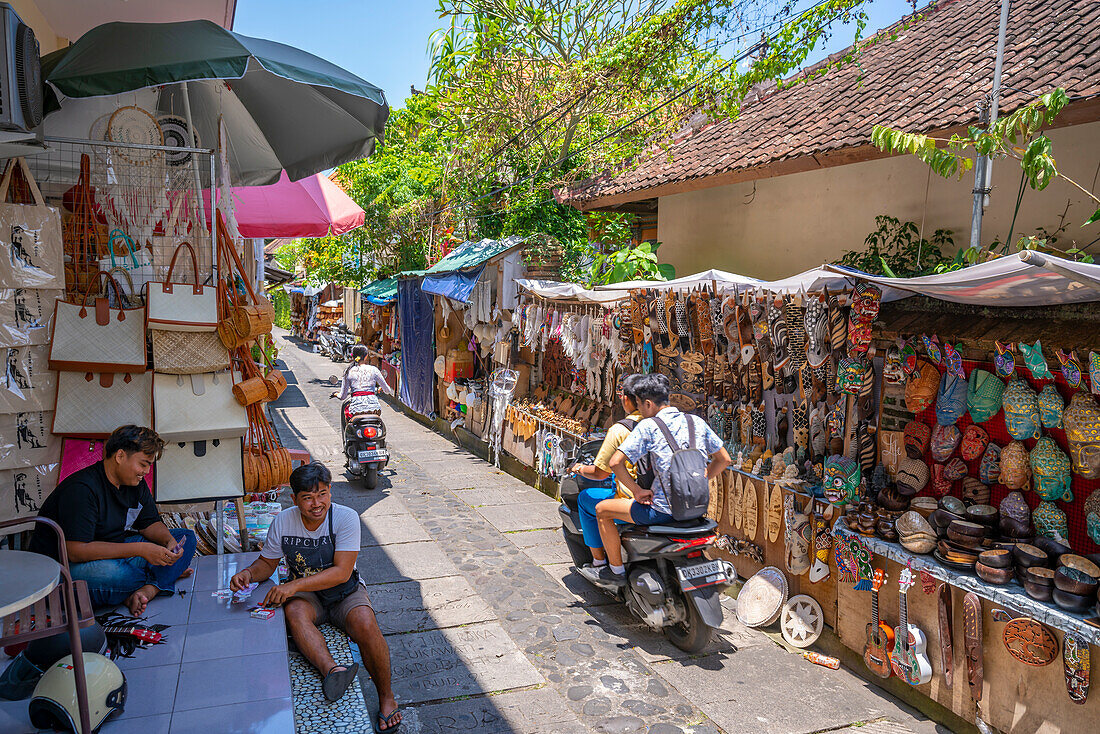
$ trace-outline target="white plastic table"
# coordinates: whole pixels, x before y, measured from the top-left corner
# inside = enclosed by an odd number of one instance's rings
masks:
[[[22,609],[45,597],[58,585],[60,578],[60,564],[45,555],[24,551],[0,550],[0,618]]]

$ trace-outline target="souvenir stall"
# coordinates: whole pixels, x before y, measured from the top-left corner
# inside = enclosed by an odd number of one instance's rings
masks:
[[[625,343],[617,358],[623,371],[664,372],[673,381],[673,404],[704,417],[726,442],[735,464],[713,484],[711,514],[720,524],[719,548],[748,580],[739,595],[737,616],[750,627],[778,623],[788,644],[808,647],[828,624],[876,676],[895,676],[969,721],[980,719],[1003,731],[1089,731],[1097,702],[1087,697],[1090,650],[1100,637],[1096,591],[1100,580],[1100,506],[1095,503],[1100,416],[1093,390],[1100,377],[1095,305],[1100,298],[1100,268],[1027,252],[940,276],[906,280],[879,278],[829,266],[771,283],[650,284],[632,291],[615,312]],[[879,623],[910,630],[889,643]]]
[[[401,353],[396,304],[397,284],[396,278],[387,278],[368,284],[360,293],[362,300],[362,316],[360,326],[360,340],[368,348],[368,362],[382,371],[392,389],[397,390]]]

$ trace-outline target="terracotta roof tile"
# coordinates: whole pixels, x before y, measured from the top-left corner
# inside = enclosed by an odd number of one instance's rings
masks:
[[[873,125],[882,123],[924,132],[977,122],[977,104],[991,90],[1000,0],[943,0],[923,10],[925,17],[891,41],[886,39],[864,50],[858,63],[831,70],[817,80],[776,91],[773,86],[744,104],[739,118],[708,124],[661,147],[635,167],[605,174],[575,185],[562,199],[579,205],[603,198],[639,192],[637,198],[647,198],[647,189],[769,164],[803,155],[869,144]],[[1015,0],[1011,7],[1002,85],[1032,93],[1063,85],[1073,98],[1100,95],[1100,3],[1093,0]],[[1030,99],[1029,95],[1003,88],[1001,110],[1008,113]]]

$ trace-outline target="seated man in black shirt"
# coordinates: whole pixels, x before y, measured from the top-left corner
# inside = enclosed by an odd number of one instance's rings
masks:
[[[42,504],[39,515],[57,522],[64,532],[72,578],[87,581],[92,603],[97,607],[125,602],[133,616],[142,616],[149,601],[160,592],[173,592],[177,579],[191,574],[189,566],[195,550],[196,536],[192,530],[167,528],[160,517],[145,478],[163,450],[164,442],[152,429],[131,425],[117,428],[105,442],[103,460],[76,472],[64,479]],[[56,536],[49,528],[39,525],[32,539],[31,550],[57,558]]]

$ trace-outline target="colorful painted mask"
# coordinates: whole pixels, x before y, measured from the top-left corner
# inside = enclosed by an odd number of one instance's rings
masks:
[[[1010,519],[1019,524],[1031,526],[1031,510],[1022,492],[1018,491],[1011,491],[1000,503],[999,510],[1002,517]]]
[[[997,483],[1000,475],[1001,451],[1000,445],[990,442],[983,453],[981,462],[979,468],[979,478],[984,484],[991,485]]]
[[[922,334],[921,338],[927,354],[934,364],[939,365],[943,364],[943,352],[937,336],[933,335],[930,337]]]
[[[948,462],[944,467],[943,475],[946,480],[953,483],[961,479],[967,475],[968,468],[965,462],[960,458],[955,457]]]
[[[872,322],[860,322],[850,319],[848,326],[848,355],[861,355],[866,353],[869,347],[872,335]]]
[[[968,380],[967,403],[967,408],[973,421],[977,423],[983,423],[994,417],[1001,409],[1005,383],[999,378],[985,370],[979,369],[973,369]]]
[[[998,376],[1006,379],[1014,376],[1015,372],[1015,362],[1011,344],[1006,344],[999,342],[995,342],[996,352],[994,359],[995,368]]]
[[[834,455],[827,458],[824,465],[824,492],[826,500],[833,504],[857,504],[859,499],[859,486],[861,478],[861,472],[859,464],[854,460],[842,455]]]
[[[1030,468],[1028,452],[1025,446],[1021,441],[1013,440],[1001,451],[1000,474],[999,479],[1001,484],[1011,490],[1023,490],[1029,488],[1030,478]]]
[[[1032,518],[1038,535],[1047,537],[1068,546],[1068,525],[1065,513],[1052,502],[1044,501],[1032,512]]]
[[[1030,454],[1030,465],[1032,474],[1035,480],[1035,490],[1044,501],[1060,501],[1071,502],[1073,498],[1070,482],[1071,478],[1069,458],[1049,436],[1042,436]]]
[[[878,317],[882,295],[881,290],[875,285],[862,281],[853,287],[851,313],[854,320],[861,323],[871,323]]]
[[[945,363],[948,373],[952,374],[961,379],[965,379],[965,374],[962,362],[962,358],[954,346],[949,343],[944,345]]]
[[[1096,489],[1086,500],[1084,509],[1086,516],[1087,532],[1091,540],[1095,543],[1100,544],[1100,489]]]
[[[1100,394],[1100,352],[1090,351],[1088,360],[1091,392],[1095,394]]]
[[[1017,344],[1024,358],[1025,364],[1032,374],[1035,379],[1042,380],[1053,379],[1042,351],[1041,341],[1037,340],[1033,346],[1022,342]]]
[[[1061,371],[1069,386],[1075,389],[1079,387],[1081,383],[1082,375],[1081,365],[1074,351],[1066,352],[1062,350],[1057,350],[1056,355],[1061,365]]]
[[[830,355],[829,320],[825,303],[817,295],[806,298],[807,303],[804,316],[804,324],[806,336],[806,355],[808,363],[813,367],[818,367],[824,364]]]
[[[896,481],[898,491],[905,496],[911,496],[917,494],[927,486],[930,478],[930,472],[928,466],[920,459],[906,458],[900,462]]]
[[[1086,479],[1100,478],[1100,407],[1093,396],[1082,390],[1074,394],[1063,416],[1063,421],[1068,442],[1073,471]]]
[[[913,420],[908,423],[904,429],[904,441],[906,453],[910,458],[918,459],[922,459],[929,445],[931,433],[931,427],[919,421]]]
[[[941,425],[954,425],[967,411],[967,382],[962,378],[947,371],[942,377],[937,394],[936,412],[937,422]]]
[[[1017,378],[1010,381],[1003,395],[1003,404],[1005,415],[1005,423],[1009,434],[1016,440],[1022,440],[1032,438],[1038,438],[1040,434],[1040,420],[1038,398],[1035,392],[1025,381]]]
[[[961,457],[967,461],[972,461],[978,459],[984,452],[989,442],[989,436],[985,429],[973,424],[966,428],[963,433],[960,450]]]
[[[918,414],[924,411],[935,399],[940,380],[940,373],[934,365],[924,360],[918,360],[917,371],[906,385],[905,392],[906,407],[910,412]]]
[[[1043,387],[1038,396],[1041,423],[1044,428],[1060,428],[1062,425],[1065,402],[1053,383],[1049,383]]]
[[[945,462],[953,455],[961,440],[961,433],[958,427],[954,425],[937,425],[932,431],[930,443],[931,452],[934,462]]]
[[[904,373],[907,377],[911,376],[915,373],[917,364],[917,354],[915,345],[913,339],[907,339],[900,343],[900,355],[901,363]]]
[[[843,402],[837,402],[829,411],[826,417],[826,424],[830,438],[843,438],[845,429],[845,415]]]
[[[847,356],[841,360],[838,366],[837,381],[837,389],[842,393],[853,395],[858,395],[869,367],[869,362],[857,357]]]
[[[932,492],[937,497],[945,497],[950,491],[953,483],[945,477],[945,466],[941,464],[935,464],[932,468]]]
[[[884,362],[883,377],[886,383],[892,385],[902,384],[905,378],[905,374],[902,366],[900,350],[896,344],[890,346],[887,350]]]

